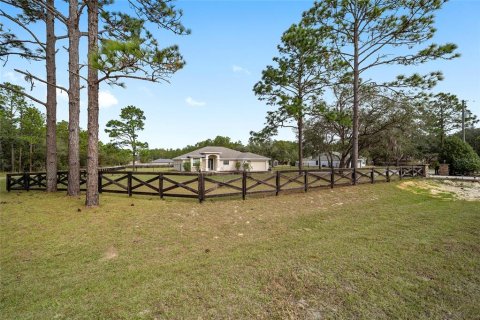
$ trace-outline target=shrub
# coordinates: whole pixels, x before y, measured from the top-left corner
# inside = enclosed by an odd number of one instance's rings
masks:
[[[245,161],[243,164],[243,168],[245,171],[249,171],[252,167],[250,163],[250,162]]]
[[[189,172],[191,171],[191,163],[189,162],[185,162],[184,161],[183,166],[184,171]]]
[[[472,173],[476,171],[480,171],[480,158],[478,155],[469,144],[464,142],[457,137],[447,137],[445,141],[439,157],[442,164],[444,162],[450,164],[450,174],[467,174]]]
[[[242,163],[239,161],[238,160],[235,164],[235,168],[237,171],[241,171],[240,170],[242,166]]]
[[[196,172],[200,171],[200,161],[195,161],[193,165],[195,169],[195,171],[198,171]]]

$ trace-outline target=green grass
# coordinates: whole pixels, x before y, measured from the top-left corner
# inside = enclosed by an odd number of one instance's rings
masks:
[[[101,208],[86,210],[83,206],[83,198],[69,198],[62,193],[22,192],[0,193],[0,265],[1,269],[0,314],[3,319],[212,319],[222,318],[243,319],[318,319],[339,318],[466,319],[477,318],[480,313],[480,207],[478,202],[455,201],[436,198],[399,189],[396,183],[384,183],[245,200],[214,200],[199,204],[193,200],[162,200],[146,196],[129,198],[124,195],[101,195]]]

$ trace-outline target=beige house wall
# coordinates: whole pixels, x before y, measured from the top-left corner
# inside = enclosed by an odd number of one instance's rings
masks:
[[[228,164],[224,164],[224,161],[220,158],[213,156],[215,162],[216,162],[214,166],[216,171],[220,172],[231,171],[236,171],[236,162],[239,161],[241,164],[244,161],[238,160],[225,160],[228,161]],[[269,167],[268,160],[249,160],[251,167],[250,172],[258,171],[268,171]],[[185,162],[191,162],[192,171],[194,171],[193,163],[196,162],[192,159],[187,159],[185,160],[174,160],[174,169],[182,172],[184,171],[183,164]],[[200,170],[202,171],[207,172],[208,160],[203,158],[200,161]],[[243,170],[243,165],[240,169]]]

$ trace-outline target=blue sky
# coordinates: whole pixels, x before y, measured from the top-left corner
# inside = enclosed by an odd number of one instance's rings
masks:
[[[302,13],[313,5],[313,1],[177,1],[177,6],[184,11],[183,24],[192,30],[192,35],[180,37],[171,35],[152,26],[151,30],[163,45],[178,44],[187,64],[184,69],[175,74],[168,83],[157,84],[139,81],[126,81],[127,89],[101,85],[100,139],[105,142],[109,140],[104,131],[106,121],[118,117],[121,108],[132,104],[144,110],[147,118],[145,128],[139,138],[148,142],[151,148],[177,148],[220,135],[247,143],[250,130],[261,130],[268,107],[262,102],[258,101],[251,89],[261,76],[261,72],[271,61],[282,34],[291,24],[299,21]],[[398,71],[406,74],[441,70],[446,78],[433,90],[453,93],[467,101],[469,108],[480,117],[480,19],[476,16],[480,10],[480,0],[452,0],[437,13],[436,26],[438,31],[434,39],[436,43],[454,42],[458,45],[462,58],[450,61],[435,61],[419,67],[412,67],[401,70],[386,68],[372,72],[369,76],[376,79],[390,79]],[[26,86],[21,77],[13,72],[13,68],[23,68],[42,75],[44,67],[39,63],[29,63],[22,60],[12,59],[0,71],[0,81],[9,81]],[[60,50],[57,63],[58,83],[67,87],[67,54]],[[68,101],[65,93],[59,92],[58,120],[68,120]],[[81,126],[86,129],[86,92],[82,92]],[[277,138],[293,140],[295,135],[288,129],[283,129]],[[45,97],[45,88],[39,84],[33,91],[36,96]],[[117,7],[127,6],[126,1],[117,0]],[[60,35],[64,29],[60,24],[57,31]],[[86,62],[84,51],[80,61]],[[86,40],[82,39],[82,47],[85,48]],[[43,32],[40,25],[37,30],[39,34]],[[59,48],[66,43],[59,43]]]

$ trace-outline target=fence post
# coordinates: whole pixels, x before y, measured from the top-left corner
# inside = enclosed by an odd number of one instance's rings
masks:
[[[412,177],[415,177],[417,175],[413,165],[412,164],[411,173]]]
[[[102,193],[103,189],[102,184],[102,177],[103,175],[102,170],[99,170],[98,175],[98,192],[101,193]]]
[[[198,199],[201,204],[204,201],[205,197],[204,175],[201,171],[198,175]]]
[[[164,183],[163,174],[160,174],[159,177],[159,195],[162,200],[164,197],[163,193],[163,189]]]
[[[6,176],[6,189],[9,193],[11,190],[11,176],[12,175],[8,174]]]
[[[331,171],[330,184],[331,188],[334,188],[335,178],[334,173],[334,169],[332,166]]]
[[[356,185],[357,184],[356,173],[356,168],[353,168],[352,175],[352,185]]]
[[[308,172],[306,169],[304,172],[304,191],[307,192],[308,190]]]
[[[280,172],[278,171],[276,171],[276,195],[277,197],[280,191]]]
[[[30,183],[29,175],[27,173],[23,173],[23,179],[24,187],[23,185],[24,190],[30,191],[29,190],[29,185],[30,187],[29,181]]]
[[[371,183],[374,184],[375,180],[374,172],[374,168],[372,168],[371,171]]]
[[[389,182],[390,182],[390,172],[389,167],[387,167],[386,174],[386,181]]]
[[[403,171],[401,166],[398,167],[399,179],[402,180],[402,177]]]
[[[242,199],[244,200],[246,199],[247,187],[247,172],[244,170],[242,173]]]
[[[127,188],[128,196],[131,197],[132,195],[132,172],[128,172]]]

